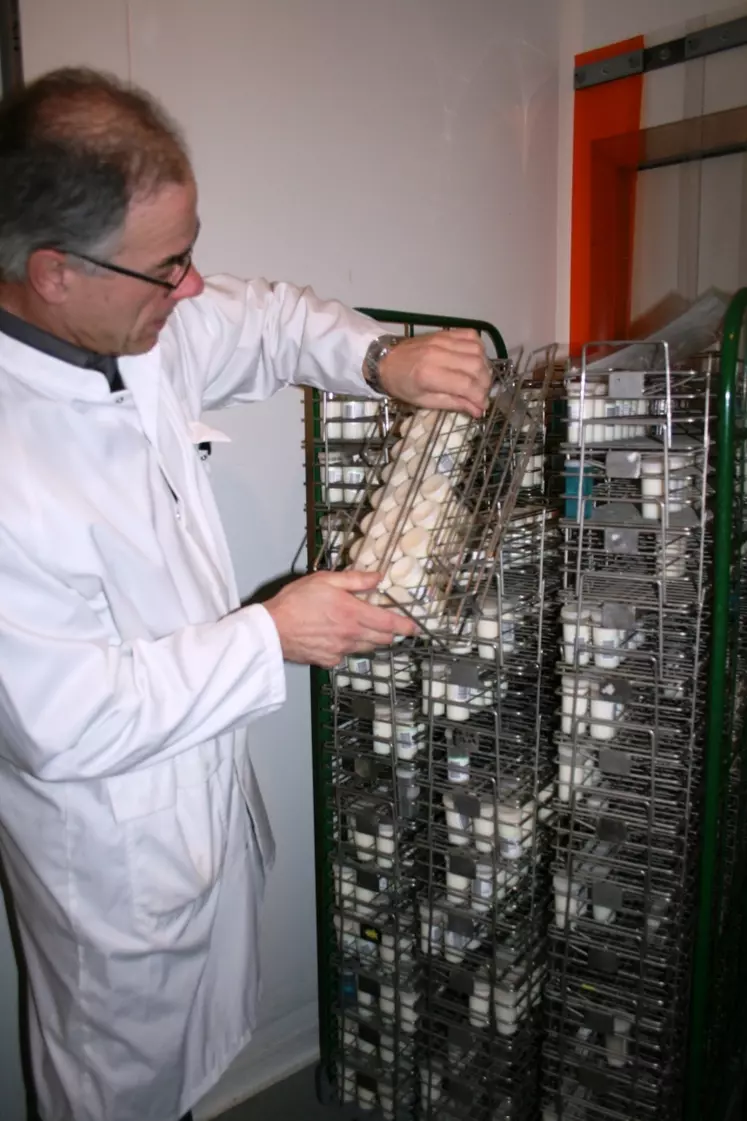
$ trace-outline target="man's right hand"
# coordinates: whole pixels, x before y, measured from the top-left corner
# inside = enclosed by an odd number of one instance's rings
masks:
[[[354,652],[369,652],[377,647],[391,645],[396,635],[411,636],[418,632],[417,624],[395,610],[371,605],[353,593],[375,590],[382,578],[381,574],[348,570],[341,572],[318,572],[289,583],[274,597],[264,604],[273,619],[279,635],[284,657],[286,661],[332,668],[337,666],[345,655]]]

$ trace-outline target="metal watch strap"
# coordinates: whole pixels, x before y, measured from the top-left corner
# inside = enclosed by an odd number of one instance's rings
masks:
[[[383,334],[372,341],[367,350],[363,364],[363,373],[366,383],[374,392],[384,395],[386,391],[382,384],[380,374],[380,364],[382,360],[397,345],[402,341],[402,336],[390,334]]]

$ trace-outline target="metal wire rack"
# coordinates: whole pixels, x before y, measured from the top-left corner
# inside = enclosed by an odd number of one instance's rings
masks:
[[[742,947],[747,889],[747,505],[747,296],[736,296],[725,322],[723,348],[679,369],[662,345],[652,346],[648,369],[622,370],[590,348],[558,375],[552,349],[531,357],[519,377],[497,341],[496,394],[483,421],[417,417],[393,406],[315,397],[309,413],[310,542],[317,567],[384,566],[380,601],[419,620],[420,636],[314,676],[320,970],[321,1096],[351,1118],[375,1121],[676,1121],[731,1121],[747,1055],[747,967]],[[402,580],[398,562],[417,561],[416,579]],[[384,532],[374,526],[394,509]],[[422,502],[437,504],[422,521]]]
[[[652,346],[648,370],[634,372],[589,362],[590,347],[584,350],[580,367],[566,372],[567,426],[562,446],[563,532],[556,803],[558,820],[553,877],[555,908],[545,1006],[544,1116],[548,1118],[667,1119],[681,1116],[692,938],[697,897],[696,869],[708,661],[709,573],[713,544],[711,513],[715,357],[706,357],[692,369],[672,369],[666,347]]]
[[[560,542],[558,523],[544,490],[546,403],[555,354],[547,350],[531,356],[520,372],[504,360],[494,364],[495,388],[486,417],[476,423],[448,414],[422,416],[382,402],[377,415],[326,397],[319,400],[315,453],[320,465],[314,559],[316,566],[370,565],[387,573],[381,600],[419,620],[420,635],[370,657],[351,657],[321,684],[319,697],[321,877],[331,905],[320,909],[328,963],[322,972],[322,1069],[327,1098],[358,1113],[452,1121],[518,1121],[535,1116],[538,1109],[541,995],[546,968],[551,842],[554,586],[547,567]],[[336,458],[347,418],[362,424],[347,462]],[[399,583],[403,557],[420,566],[415,577]],[[391,511],[383,533],[371,528]]]

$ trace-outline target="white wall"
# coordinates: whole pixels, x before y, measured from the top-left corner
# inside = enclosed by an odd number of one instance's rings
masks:
[[[641,314],[673,289],[691,297],[713,282],[734,287],[747,252],[740,241],[747,242],[747,216],[741,217],[737,201],[747,180],[746,159],[734,156],[732,164],[719,160],[702,168],[675,168],[640,175],[639,185],[634,276],[634,315]],[[648,47],[707,25],[717,24],[747,13],[747,4],[730,5],[726,0],[566,0],[561,4],[558,179],[557,272],[558,309],[556,327],[557,339],[568,340],[570,305],[570,226],[573,144],[573,74],[575,54],[642,34]],[[645,76],[641,127],[651,127],[707,112],[713,112],[747,103],[747,47]],[[738,233],[736,246],[719,224],[724,212],[710,201],[725,197],[731,201],[730,215],[736,217]]]
[[[201,189],[203,228],[198,257],[202,268],[291,279],[353,303],[486,317],[502,327],[510,343],[548,341],[554,334],[555,292],[557,105],[557,4],[552,0],[407,0],[254,0],[49,0],[21,0],[26,75],[77,62],[109,68],[146,86],[166,103],[188,132]],[[287,707],[257,730],[255,757],[278,836],[279,860],[268,891],[263,950],[266,982],[261,1024],[254,1044],[212,1102],[213,1107],[311,1056],[315,1043],[315,974],[311,779],[307,676],[292,669]],[[288,392],[264,406],[230,412],[214,420],[234,438],[232,446],[214,450],[214,482],[228,528],[242,593],[287,568],[304,531],[301,396]]]

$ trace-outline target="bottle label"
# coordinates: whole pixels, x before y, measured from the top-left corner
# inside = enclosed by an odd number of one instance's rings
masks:
[[[402,728],[398,727],[396,737],[396,744],[407,747],[416,745],[418,741],[418,734],[415,727],[408,727]]]
[[[474,880],[472,890],[474,895],[479,898],[485,900],[489,900],[492,896],[492,883],[488,880],[479,878]]]
[[[354,400],[352,401],[343,401],[342,406],[342,417],[347,420],[354,419],[359,419],[365,417],[365,402]]]

